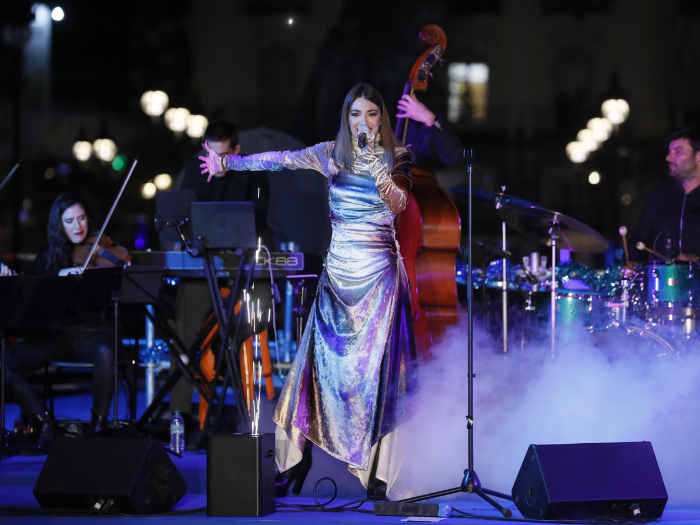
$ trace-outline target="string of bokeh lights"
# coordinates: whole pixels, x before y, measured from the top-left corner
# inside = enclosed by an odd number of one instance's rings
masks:
[[[202,138],[208,124],[208,119],[202,115],[193,114],[186,108],[169,108],[169,97],[165,92],[156,90],[143,93],[140,100],[141,109],[156,122],[163,116],[165,125],[179,137],[184,133],[194,139]],[[92,142],[81,140],[76,141],[73,146],[73,156],[82,163],[93,157],[101,161],[111,163],[114,171],[121,171],[125,169],[128,159],[125,155],[118,155],[118,149],[116,144],[111,138],[101,137]],[[153,199],[158,190],[168,190],[172,184],[172,178],[167,172],[156,176],[141,186],[141,196],[145,199]]]
[[[579,164],[588,160],[590,154],[600,148],[604,142],[610,138],[613,132],[618,130],[620,124],[626,121],[629,115],[630,109],[628,102],[623,99],[608,99],[603,102],[601,106],[602,117],[593,118],[589,120],[585,129],[580,130],[577,134],[577,140],[568,143],[566,147],[566,154],[571,162]],[[600,173],[593,171],[588,175],[588,182],[593,185],[600,183],[601,179]]]

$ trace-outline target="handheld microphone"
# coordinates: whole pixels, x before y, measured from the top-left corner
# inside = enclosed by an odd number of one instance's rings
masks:
[[[367,134],[361,131],[358,135],[358,144],[361,149],[363,149],[367,147]]]

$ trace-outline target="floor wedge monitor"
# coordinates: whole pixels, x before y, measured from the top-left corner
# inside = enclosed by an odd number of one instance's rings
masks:
[[[187,488],[186,482],[163,447],[158,441],[133,439],[58,438],[54,443],[34,487],[33,493],[42,508],[78,510],[91,510],[100,499],[103,507],[109,500],[113,500],[111,511],[128,514],[150,514],[167,512],[185,495]]]
[[[650,442],[624,442],[545,445],[530,445],[514,484],[512,494],[515,504],[525,518],[541,520],[584,520],[602,517],[641,518],[647,520],[660,518],[663,513],[668,497],[658,464]]]

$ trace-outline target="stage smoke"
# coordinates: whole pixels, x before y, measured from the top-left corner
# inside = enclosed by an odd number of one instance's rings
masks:
[[[509,494],[529,444],[549,444],[648,441],[652,443],[669,496],[669,505],[696,505],[700,503],[700,478],[697,474],[700,452],[696,437],[700,429],[700,348],[677,357],[657,357],[644,339],[619,333],[589,333],[583,329],[565,328],[566,342],[553,358],[548,344],[526,346],[523,350],[512,348],[504,358],[501,342],[491,338],[477,326],[474,341],[474,433],[475,445],[474,468],[484,486]],[[397,433],[398,457],[404,457],[401,473],[389,496],[396,499],[457,487],[468,464],[467,447],[467,322],[449,331],[443,342],[433,349],[437,359],[419,368],[419,391],[411,398],[411,415]]]

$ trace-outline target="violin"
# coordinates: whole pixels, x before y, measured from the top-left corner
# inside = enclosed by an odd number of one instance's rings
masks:
[[[90,268],[115,266],[120,263],[127,264],[131,262],[131,256],[126,248],[116,245],[107,235],[102,235],[99,239],[98,246],[92,250],[98,234],[94,233],[83,241],[83,243],[76,245],[72,252],[71,259],[76,265]],[[92,251],[89,261],[86,260]]]

